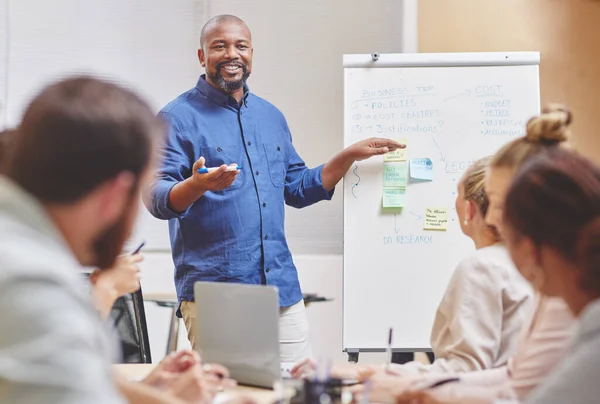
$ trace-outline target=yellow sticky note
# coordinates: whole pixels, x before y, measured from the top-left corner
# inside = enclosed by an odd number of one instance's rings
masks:
[[[407,159],[407,151],[408,147],[403,148],[405,149],[396,149],[395,151],[387,153],[384,156],[384,162],[395,161],[406,161]],[[399,139],[398,142],[399,143],[407,145],[407,140],[405,139]]]
[[[384,163],[383,172],[383,188],[406,188],[407,183],[408,171],[408,165],[406,161],[404,162],[388,162]]]
[[[406,202],[406,191],[403,189],[383,189],[383,208],[400,208],[405,206]]]
[[[447,208],[425,208],[424,226],[424,230],[440,230],[444,231],[447,230],[448,216],[448,212]]]

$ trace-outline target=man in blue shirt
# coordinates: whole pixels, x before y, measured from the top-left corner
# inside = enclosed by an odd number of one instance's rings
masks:
[[[196,86],[169,103],[159,114],[168,122],[170,129],[163,156],[164,161],[151,188],[148,208],[156,218],[168,219],[175,271],[175,280],[180,308],[192,346],[196,349],[195,334],[194,283],[198,280],[273,285],[278,287],[281,310],[280,333],[282,362],[296,362],[310,355],[308,328],[298,276],[284,235],[284,204],[301,208],[332,197],[334,188],[355,161],[386,153],[404,145],[385,139],[369,139],[350,146],[324,165],[309,170],[294,148],[289,128],[283,115],[277,108],[249,91],[246,81],[251,72],[253,51],[250,32],[245,23],[235,16],[224,15],[211,18],[202,30],[198,57],[206,72],[198,81]],[[218,168],[207,173],[198,173],[199,168]]]

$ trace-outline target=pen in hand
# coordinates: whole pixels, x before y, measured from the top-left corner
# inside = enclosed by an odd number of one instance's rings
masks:
[[[144,247],[145,243],[145,241],[142,241],[140,245],[131,253],[131,255],[135,255],[140,252],[140,250]]]
[[[220,168],[218,167],[204,167],[199,169],[196,171],[200,174],[210,173],[218,170]],[[239,165],[233,164],[227,167],[225,171],[230,172],[240,170],[243,168]]]
[[[392,344],[393,332],[393,328],[390,327],[389,331],[388,340],[387,352],[386,367],[386,372],[388,372],[390,368],[392,357]]]

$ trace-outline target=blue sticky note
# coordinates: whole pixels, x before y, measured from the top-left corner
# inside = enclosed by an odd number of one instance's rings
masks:
[[[433,181],[433,166],[432,162],[430,158],[410,158],[410,177],[413,179],[420,180]]]

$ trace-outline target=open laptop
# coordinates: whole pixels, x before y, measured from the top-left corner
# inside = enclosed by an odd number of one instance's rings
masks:
[[[272,388],[275,381],[288,377],[292,364],[280,362],[279,331],[279,305],[277,288],[270,286],[209,282],[196,282],[194,288],[196,307],[196,337],[198,349],[204,363],[218,363],[228,368],[231,377],[241,384],[268,388]]]

